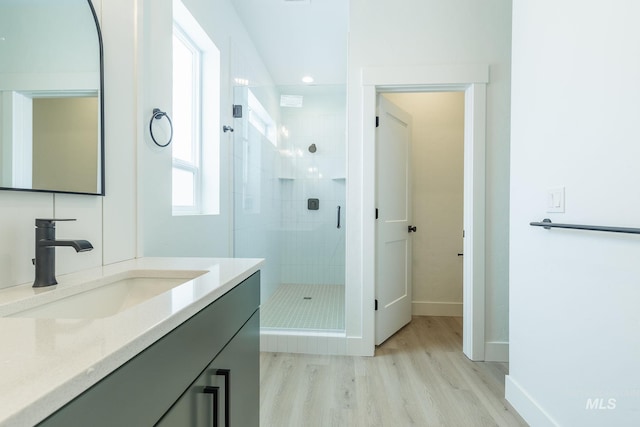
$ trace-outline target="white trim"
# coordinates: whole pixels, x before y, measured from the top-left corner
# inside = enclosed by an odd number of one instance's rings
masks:
[[[33,170],[33,97],[22,92],[7,92],[6,101],[4,105],[6,114],[4,115],[7,127],[5,134],[6,151],[7,157],[5,161],[10,163],[7,169],[11,175],[7,176],[10,182],[4,182],[3,186],[8,187],[28,189],[32,188]]]
[[[361,336],[346,336],[346,354],[352,356],[374,356],[375,347]]]
[[[556,426],[560,425],[546,412],[530,394],[514,380],[512,376],[508,375],[505,378],[505,396],[507,400],[525,421],[530,425],[539,427],[550,426]]]
[[[375,252],[375,184],[376,180],[375,171],[375,149],[363,149],[362,158],[362,215],[361,219],[362,235],[361,247],[362,251],[362,305],[361,310],[362,323],[361,328],[363,345],[354,346],[366,351],[363,355],[374,355],[375,349]],[[375,133],[376,101],[377,94],[375,85],[363,85],[362,90],[362,127],[363,147],[375,147]],[[351,180],[347,179],[348,187]],[[348,257],[346,263],[351,262]],[[349,349],[354,345],[350,343]]]
[[[381,88],[386,86],[395,87],[401,86],[412,92],[417,91],[424,91],[424,85],[437,86],[441,85],[448,86],[452,86],[467,85],[475,83],[489,83],[489,70],[487,65],[481,64],[471,64],[467,65],[418,66],[412,67],[394,67],[364,68],[362,74],[362,85],[373,85]],[[412,86],[416,87],[416,91]]]
[[[463,352],[472,360],[484,360],[485,354],[485,285],[484,281],[485,209],[485,138],[486,116],[486,86],[489,74],[488,65],[469,65],[465,66],[435,66],[368,68],[362,69],[362,147],[374,147],[376,95],[380,91],[423,91],[456,90],[465,92],[465,133],[464,140],[465,162],[464,171],[465,191],[464,202],[465,206],[464,223],[466,235],[464,243],[464,269],[467,275],[464,288]],[[361,222],[362,238],[359,244],[362,250],[362,287],[360,307],[351,307],[347,300],[347,310],[360,309],[362,314],[361,332],[363,344],[352,348],[366,350],[364,354],[374,354],[375,322],[374,307],[375,289],[375,220],[373,214],[375,207],[375,150],[364,149],[362,155],[362,203]],[[348,190],[357,192],[359,183],[352,183],[348,180]],[[473,287],[469,285],[469,274],[473,281]]]
[[[260,332],[260,352],[277,352],[307,354],[330,355],[347,355],[347,346],[344,332],[338,333],[315,331],[309,331],[297,330],[299,331],[275,330],[271,331],[262,329]]]
[[[201,28],[193,18],[187,19],[190,15],[185,9],[183,17],[179,11],[184,7],[180,1],[176,0],[174,4],[174,15],[172,39],[173,53],[175,59],[176,44],[191,55],[191,68],[189,89],[192,96],[191,115],[189,115],[191,140],[177,138],[172,144],[172,177],[175,171],[187,172],[193,176],[190,186],[193,194],[193,198],[190,204],[178,204],[174,198],[176,189],[184,191],[185,187],[178,187],[176,182],[172,179],[172,215],[186,215],[202,213],[202,155],[203,137],[202,133],[203,111],[203,90],[204,71],[202,65],[204,48],[193,35]],[[175,147],[187,147],[189,144],[191,155],[189,159],[183,159],[175,156]],[[173,113],[185,105],[177,105],[175,95],[172,101],[172,111]],[[176,85],[176,63],[174,59],[172,79],[174,88]]]
[[[509,342],[485,342],[485,356],[484,360],[488,362],[509,362]]]
[[[192,40],[199,49],[204,52],[210,51],[212,50],[217,51],[218,49],[205,30],[203,29],[198,21],[191,13],[181,0],[173,0],[172,5],[173,21],[184,31],[188,38]]]
[[[180,162],[176,163],[174,158],[174,168],[195,172],[194,205],[190,206],[172,206],[172,215],[176,216],[187,215],[219,215],[222,194],[220,168],[222,157],[220,142],[220,132],[221,114],[219,101],[221,94],[221,55],[219,49],[181,0],[172,0],[173,7],[172,12],[174,27],[174,34],[191,49],[198,60],[194,67],[197,72],[194,80],[198,86],[194,93],[194,124],[193,135],[197,135],[197,143],[194,143],[194,155],[191,168],[180,167]]]
[[[485,176],[486,84],[470,84],[465,91],[464,158],[464,206],[463,223],[465,234],[463,245],[464,258],[463,263],[463,303],[464,307],[463,322],[463,351],[471,360],[478,361],[484,360],[485,340]]]
[[[417,316],[436,316],[459,317],[463,317],[463,304],[455,302],[442,302],[420,301],[412,301],[412,315]]]

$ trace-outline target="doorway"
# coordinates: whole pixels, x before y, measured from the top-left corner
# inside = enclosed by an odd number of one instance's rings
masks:
[[[376,256],[376,299],[378,303],[376,314],[376,345],[411,320],[411,315],[463,317],[463,211],[464,91],[453,92],[432,92],[380,93],[378,103],[377,162],[377,205],[380,213],[377,221]],[[397,228],[398,234],[392,238],[388,230],[390,226]],[[395,182],[399,188],[391,191],[391,195],[384,195]],[[408,136],[403,130],[399,123],[406,125]],[[404,206],[411,211],[404,213]],[[407,116],[403,122],[401,113]],[[408,151],[403,154],[405,144]]]
[[[463,353],[472,360],[483,361],[485,356],[484,320],[485,310],[484,259],[485,231],[485,157],[486,97],[486,86],[489,80],[488,65],[462,65],[458,66],[430,66],[375,68],[365,68],[362,72],[362,139],[365,146],[375,142],[375,119],[377,94],[381,92],[463,91],[465,99],[464,173],[464,213],[463,306]],[[362,331],[362,346],[374,349],[375,323],[374,305],[375,295],[375,218],[366,214],[375,210],[375,155],[364,151],[362,175],[364,185],[362,190],[363,210],[361,230],[362,257],[362,323],[347,323],[347,329],[360,327]],[[351,281],[355,292],[347,293],[347,306],[356,303],[358,283]]]

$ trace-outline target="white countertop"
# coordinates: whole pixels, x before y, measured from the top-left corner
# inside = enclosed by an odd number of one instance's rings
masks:
[[[173,258],[140,258],[57,277],[59,284],[53,287],[34,289],[28,284],[0,290],[0,316],[13,311],[9,308],[28,304],[29,299],[47,292],[66,292],[89,281],[131,270],[205,270],[209,272],[177,287],[110,317],[94,319],[44,319],[0,317],[0,426],[29,426],[38,423],[199,311],[237,285],[259,269],[264,260],[258,259]],[[190,292],[180,292],[181,298],[175,298],[174,291],[181,288]]]

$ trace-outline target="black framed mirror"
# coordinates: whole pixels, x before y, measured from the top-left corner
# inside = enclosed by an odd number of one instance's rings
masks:
[[[0,189],[9,190],[104,195],[104,85],[102,37],[96,13],[90,0],[0,0]]]

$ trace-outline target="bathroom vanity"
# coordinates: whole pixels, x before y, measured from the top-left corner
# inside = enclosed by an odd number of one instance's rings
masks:
[[[59,284],[52,290],[36,290],[24,285],[0,291],[0,361],[3,369],[0,378],[0,425],[68,426],[73,425],[111,426],[116,425],[211,426],[215,416],[220,425],[258,426],[259,420],[259,270],[263,260],[249,259],[143,258],[58,277]],[[79,289],[89,296],[97,289],[110,287],[124,301],[120,278],[132,273],[153,283],[151,276],[169,277],[162,292],[140,298],[142,281],[132,282],[135,292],[133,305],[100,313],[75,310],[75,305],[91,305],[90,299],[81,299],[79,304],[72,303]],[[67,297],[69,318],[52,317],[46,306],[58,306],[52,294],[57,293]],[[100,297],[108,305],[112,297],[104,293]],[[116,282],[105,281],[107,278],[118,278]]]

